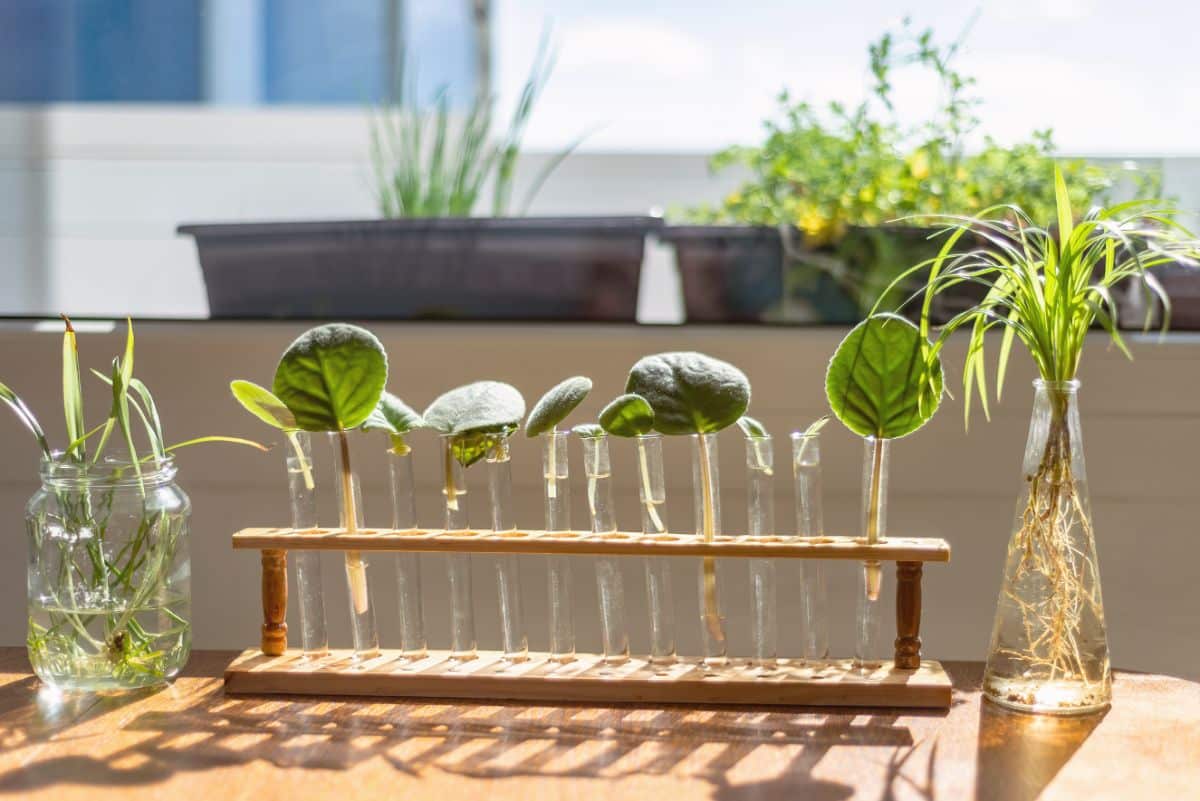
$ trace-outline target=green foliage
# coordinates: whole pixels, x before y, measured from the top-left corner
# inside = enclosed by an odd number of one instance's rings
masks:
[[[299,428],[308,431],[346,431],[360,426],[377,406],[387,380],[388,366],[383,346],[371,332],[350,324],[334,323],[312,328],[293,341],[280,359],[273,382],[273,392],[294,415]]]
[[[370,154],[375,175],[380,212],[385,218],[470,216],[476,207],[485,184],[492,180],[491,215],[502,216],[509,212],[513,179],[525,128],[553,68],[554,56],[544,36],[505,133],[494,142],[495,102],[493,97],[477,96],[463,118],[456,138],[452,132],[452,115],[446,88],[440,90],[430,108],[417,105],[415,80],[399,76],[400,96],[377,113],[371,127]],[[552,171],[579,145],[579,139],[555,157],[536,175],[520,209],[523,214]]]
[[[1035,219],[1047,219],[1055,207],[1054,184],[1048,179],[1055,156],[1051,130],[1035,131],[1028,140],[1006,147],[987,136],[980,151],[967,153],[964,142],[981,126],[975,111],[982,102],[971,93],[976,81],[954,69],[962,38],[944,46],[936,43],[930,29],[916,33],[907,22],[898,34],[887,32],[868,49],[874,83],[870,97],[854,108],[833,101],[823,112],[804,102],[797,102],[785,91],[778,96],[778,116],[764,122],[765,138],[759,147],[732,147],[715,155],[710,166],[717,171],[738,165],[753,175],[718,206],[693,209],[686,215],[697,222],[796,226],[803,234],[805,248],[835,248],[857,227],[872,227],[920,214],[976,214],[1000,202],[1018,205]],[[926,122],[903,128],[893,115],[892,71],[909,63],[932,72],[941,85],[943,102]],[[852,295],[868,306],[880,289],[914,262],[886,249],[858,261],[855,253],[842,254],[848,271],[833,274]],[[1078,159],[1059,162],[1071,188],[1071,201],[1077,208],[1105,198],[1116,181],[1118,168],[1096,166]],[[1143,184],[1155,185],[1158,174],[1143,174]]]
[[[754,418],[743,414],[737,421],[738,426],[746,437],[751,438],[765,438],[770,436],[769,432],[761,422]]]
[[[293,431],[298,429],[295,416],[280,399],[267,389],[252,382],[240,379],[232,381],[230,385],[231,393],[241,406],[263,422],[275,428],[285,431]]]
[[[854,328],[840,344],[831,360],[826,377],[826,393],[832,411],[849,430],[861,436],[891,439],[903,437],[917,430],[929,420],[938,408],[943,390],[942,364],[935,354],[929,354],[930,344],[914,324],[896,315],[878,314],[870,317]]]
[[[518,427],[525,413],[525,402],[520,392],[514,387],[506,383],[494,381],[478,381],[449,391],[436,398],[426,409],[423,416],[428,426],[442,434],[495,433]]]
[[[74,330],[68,318],[63,314],[64,328],[62,361],[63,385],[62,389],[67,437],[69,443],[65,456],[77,462],[84,462],[86,458],[83,438],[86,430],[77,342]]]
[[[526,436],[535,437],[553,429],[569,415],[586,397],[592,389],[592,380],[582,376],[575,376],[562,381],[540,398],[531,411],[525,425]]]
[[[606,435],[606,431],[601,425],[594,423],[586,423],[577,425],[572,428],[572,432],[581,438],[590,439],[600,438]]]
[[[1200,242],[1176,220],[1177,212],[1154,200],[1131,201],[1106,208],[1093,208],[1076,221],[1071,192],[1062,171],[1055,169],[1056,207],[1040,228],[1026,210],[1012,205],[996,206],[977,217],[939,216],[929,221],[940,226],[944,242],[938,257],[910,269],[910,274],[929,273],[922,293],[921,336],[929,336],[932,299],[939,293],[965,282],[986,288],[985,298],[946,322],[928,352],[933,360],[956,329],[967,328],[971,331],[964,371],[965,417],[968,422],[972,397],[977,393],[986,416],[988,409],[985,355],[986,332],[996,327],[1003,329],[996,371],[996,394],[999,399],[1014,338],[1026,347],[1044,380],[1058,382],[1075,379],[1088,332],[1098,322],[1119,349],[1130,355],[1116,326],[1117,308],[1112,289],[1126,282],[1137,282],[1164,305],[1163,328],[1169,324],[1169,300],[1149,268],[1162,264],[1186,264],[1195,268]],[[967,232],[987,243],[957,251],[956,247]]]
[[[646,434],[653,430],[654,422],[654,411],[647,400],[641,396],[633,393],[619,395],[603,409],[599,416],[599,424],[609,434],[625,437],[632,437]]]
[[[644,357],[634,365],[628,378],[626,392],[642,396],[653,409],[655,430],[668,435],[716,432],[736,422],[749,406],[750,384],[745,374],[729,363],[696,352],[670,352]]]
[[[423,417],[393,394],[384,391],[376,407],[360,427],[365,431],[378,430],[388,432],[392,443],[392,451],[398,454],[410,452],[404,435],[413,430],[426,427]]]
[[[48,459],[52,456],[50,447],[44,431],[32,412],[20,397],[15,394],[7,385],[0,383],[0,397],[13,411],[25,427],[35,436],[44,458]]]

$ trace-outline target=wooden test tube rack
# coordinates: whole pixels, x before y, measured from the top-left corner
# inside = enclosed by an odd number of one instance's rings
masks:
[[[946,708],[951,704],[951,683],[939,662],[920,659],[921,579],[924,562],[949,562],[949,543],[936,538],[893,538],[873,545],[851,537],[721,536],[708,543],[693,535],[648,535],[626,532],[598,536],[589,532],[396,530],[363,529],[351,534],[342,529],[248,528],[233,535],[233,548],[261,551],[263,623],[261,648],[244,651],[225,671],[225,690],[234,694],[292,694],[618,703],[818,705]],[[532,652],[520,663],[505,662],[499,652],[482,651],[470,662],[449,662],[447,652],[430,651],[426,659],[402,662],[400,652],[384,650],[376,657],[355,661],[351,652],[337,649],[320,658],[307,658],[298,650],[287,650],[287,550],[310,550],[496,554],[834,559],[896,563],[896,636],[893,661],[875,669],[857,668],[850,659],[812,661],[780,659],[776,670],[764,674],[742,658],[714,668],[687,657],[665,668],[635,657],[620,665],[605,665],[599,655],[580,654],[568,664],[551,660],[549,654]]]

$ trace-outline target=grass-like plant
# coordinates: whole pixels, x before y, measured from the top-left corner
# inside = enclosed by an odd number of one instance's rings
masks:
[[[40,585],[51,597],[38,600],[48,614],[47,626],[30,619],[27,642],[34,665],[54,664],[53,672],[83,674],[94,670],[99,657],[115,683],[132,684],[164,679],[190,637],[190,623],[165,606],[162,613],[173,620],[171,628],[156,631],[142,624],[137,615],[155,604],[167,583],[177,539],[185,529],[184,520],[172,520],[149,501],[142,473],[169,465],[172,453],[186,446],[209,442],[225,442],[267,449],[254,441],[233,437],[206,436],[168,445],[157,406],[147,385],[134,375],[134,332],[129,320],[123,352],[112,360],[111,373],[92,372],[109,386],[107,418],[94,427],[87,426],[77,338],[70,320],[65,317],[62,350],[62,391],[67,447],[54,451],[37,417],[12,389],[0,382],[0,396],[36,439],[44,464],[68,467],[75,483],[56,482],[45,490],[55,497],[37,513],[43,517],[30,525],[35,547],[44,547],[50,528],[60,529],[68,535],[56,537],[58,576],[41,578]],[[131,524],[117,522],[122,514],[112,486],[132,473],[141,511]],[[79,597],[100,597],[107,605],[105,609],[79,608]],[[139,450],[131,411],[142,424],[147,444]],[[113,432],[118,432],[126,453],[110,453]]]
[[[414,76],[401,76],[399,97],[377,113],[370,129],[370,152],[380,212],[385,218],[470,216],[477,207],[486,184],[491,181],[491,216],[505,216],[510,210],[513,182],[525,129],[554,66],[554,53],[544,37],[504,133],[496,139],[495,98],[481,94],[474,99],[458,123],[445,86],[438,92],[431,106],[420,105]],[[552,172],[580,143],[582,136],[554,157],[536,174],[519,210],[523,214]]]
[[[1163,326],[1169,322],[1169,300],[1150,269],[1159,264],[1195,263],[1197,240],[1177,221],[1175,212],[1156,201],[1134,201],[1091,210],[1076,220],[1062,171],[1055,169],[1056,217],[1052,224],[1039,227],[1021,207],[998,206],[979,217],[936,217],[946,239],[938,256],[909,272],[929,271],[927,284],[913,299],[922,299],[921,334],[929,334],[931,302],[937,294],[961,283],[978,284],[987,291],[983,299],[946,322],[925,353],[933,360],[958,329],[970,331],[963,375],[965,423],[975,395],[988,414],[986,334],[994,328],[1002,329],[994,387],[999,400],[1013,344],[1021,342],[1037,367],[1049,408],[1044,430],[1031,431],[1025,479],[1001,597],[1001,609],[1013,610],[1012,631],[1019,632],[1024,644],[1017,648],[993,645],[993,655],[1007,663],[1013,675],[1047,681],[1080,677],[1086,682],[1103,682],[1107,674],[1107,652],[1103,653],[1104,670],[1088,666],[1089,652],[1096,648],[1095,635],[1086,631],[1087,621],[1102,620],[1090,514],[1082,468],[1071,400],[1088,333],[1098,324],[1124,354],[1131,355],[1117,327],[1116,288],[1135,281],[1164,305]],[[959,252],[955,247],[967,233],[984,244]],[[1018,692],[1018,701],[1032,705],[1035,701]]]

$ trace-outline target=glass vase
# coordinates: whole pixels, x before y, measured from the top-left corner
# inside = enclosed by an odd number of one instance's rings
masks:
[[[693,462],[693,516],[696,535],[711,543],[721,532],[719,463],[716,433],[691,435]],[[704,663],[715,666],[727,664],[728,656],[723,609],[719,588],[716,558],[704,557],[700,560],[699,582],[700,616]]]
[[[301,649],[306,658],[316,658],[328,654],[328,637],[320,551],[294,550],[289,553],[295,567],[301,629]],[[315,529],[318,525],[315,467],[312,457],[311,435],[304,431],[288,432],[288,445],[285,451],[287,476],[289,485],[292,528],[296,530]]]
[[[770,559],[748,559],[751,596],[751,638],[754,664],[762,671],[774,670],[777,655],[776,580],[775,562]],[[770,434],[747,434],[745,441],[747,480],[747,493],[748,535],[757,538],[773,537],[776,533],[775,528],[773,485],[773,443]]]
[[[427,642],[424,630],[422,599],[421,563],[419,554],[414,552],[398,552],[394,557],[397,581],[397,604],[398,608],[401,658],[405,660],[419,660],[427,654]],[[412,457],[411,449],[402,443],[393,445],[388,451],[388,457],[392,507],[392,528],[396,530],[414,530],[417,524]]]
[[[368,561],[360,551],[346,551],[344,557],[345,571],[349,596],[353,648],[355,660],[369,659],[379,654],[379,643],[373,599],[367,573]],[[349,438],[346,432],[339,431],[328,434],[335,454],[335,477],[340,524],[347,533],[354,533],[364,527],[364,514],[359,479],[352,466]]]
[[[570,432],[552,429],[540,435],[542,445],[544,492],[544,525],[547,532],[566,532],[571,530],[570,508],[569,461],[568,447]],[[552,555],[547,557],[548,579],[548,597],[551,658],[562,663],[573,660],[576,650],[572,595],[571,559],[565,555]]]
[[[502,554],[495,557],[499,609],[501,620],[502,647],[505,661],[520,662],[528,659],[528,642],[521,600],[520,561],[516,554]],[[494,532],[514,531],[516,527],[512,509],[511,455],[507,435],[500,434],[493,440],[486,456],[492,524]]]
[[[796,534],[801,537],[823,539],[825,535],[823,519],[821,450],[819,433],[793,432],[791,436],[796,522]],[[829,656],[829,617],[826,564],[820,560],[798,560],[801,586],[801,657],[806,660],[824,660]]]
[[[177,471],[171,458],[140,465],[140,479],[131,463],[108,461],[97,464],[77,463],[58,454],[41,465],[41,486],[26,506],[26,527],[29,540],[27,649],[32,669],[45,684],[64,690],[120,690],[159,685],[175,677],[186,663],[190,652],[190,564],[188,542],[190,501],[174,480]]]
[[[1038,381],[1024,459],[1022,488],[1017,505],[1013,534],[1009,544],[983,683],[984,696],[1000,705],[1024,711],[1057,714],[1080,714],[1104,709],[1111,701],[1111,672],[1077,401],[1078,381],[1054,382]]]
[[[665,557],[648,557],[644,561],[650,623],[650,663],[666,666],[676,661],[674,598],[672,586],[670,560]],[[657,432],[636,436],[638,460],[639,493],[643,534],[650,536],[663,536],[668,534],[666,507],[666,492],[663,457],[663,438]]]
[[[451,635],[450,658],[459,661],[470,661],[477,656],[477,644],[471,570],[471,555],[467,553],[448,553],[446,558],[451,610]],[[465,531],[469,529],[468,503],[469,498],[464,468],[454,454],[455,435],[441,435],[443,478],[444,530],[449,531]]]
[[[883,571],[881,561],[867,560],[862,563],[859,575],[856,609],[856,639],[855,662],[859,668],[874,669],[881,666],[891,653],[891,644],[884,636],[882,593]],[[869,545],[886,541],[888,484],[890,457],[890,439],[866,437],[864,441],[864,462],[862,486],[862,526],[863,538]]]
[[[621,663],[629,658],[628,632],[625,613],[623,581],[618,557],[597,556],[595,560],[602,635],[603,660],[607,663]],[[582,437],[589,513],[593,533],[603,535],[616,534],[617,528],[612,491],[612,474],[608,438],[606,434]]]

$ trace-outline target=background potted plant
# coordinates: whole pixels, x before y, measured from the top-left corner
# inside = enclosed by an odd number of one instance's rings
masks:
[[[937,253],[928,228],[911,216],[922,214],[971,214],[1001,202],[1017,204],[1038,219],[1052,214],[1055,193],[1049,180],[1054,148],[1050,130],[1035,132],[1029,140],[1004,147],[987,136],[980,151],[967,152],[966,137],[979,132],[978,99],[970,91],[975,81],[953,67],[962,39],[942,47],[935,43],[932,30],[913,32],[907,21],[899,34],[886,33],[868,48],[873,82],[869,98],[853,108],[835,101],[822,111],[781,92],[778,117],[766,120],[762,145],[726,149],[711,159],[714,171],[740,166],[752,175],[717,207],[692,208],[683,217],[692,224],[667,226],[661,235],[676,247],[688,321],[788,321],[850,324],[862,318],[898,274]],[[945,100],[929,120],[912,128],[900,125],[894,113],[892,76],[895,67],[911,63],[935,73]],[[1072,203],[1082,208],[1114,186],[1116,171],[1077,160],[1058,162],[1070,181]],[[944,319],[971,302],[972,286],[960,285],[939,295],[932,312]],[[903,298],[903,285],[887,297],[882,307],[895,309]],[[915,275],[909,289],[920,284]]]
[[[1103,709],[1111,700],[1111,673],[1078,406],[1078,369],[1089,330],[1098,323],[1128,356],[1115,322],[1117,306],[1112,289],[1126,281],[1138,282],[1165,301],[1165,296],[1150,270],[1160,264],[1193,262],[1198,243],[1175,222],[1175,213],[1149,200],[1093,209],[1077,221],[1062,171],[1055,170],[1056,206],[1054,225],[1039,226],[1020,208],[996,207],[975,218],[942,217],[930,221],[944,226],[945,240],[935,260],[912,268],[910,276],[928,271],[920,318],[922,336],[929,332],[932,300],[947,288],[968,280],[987,290],[982,300],[948,320],[927,352],[932,360],[958,328],[970,330],[963,378],[966,416],[974,394],[988,412],[985,348],[987,331],[998,327],[1003,330],[995,379],[998,400],[1014,341],[1025,347],[1039,371],[1012,536],[1009,544],[982,690],[991,701],[1020,710],[1073,715]],[[969,234],[983,237],[988,245],[956,251],[956,246]]]
[[[430,105],[419,105],[413,83],[392,103],[377,111],[371,125],[370,152],[381,219],[365,221],[283,222],[181,225],[178,232],[195,236],[212,317],[243,318],[543,319],[634,320],[645,235],[662,221],[649,216],[569,217],[523,217],[534,195],[579,140],[547,162],[518,208],[512,202],[513,183],[525,128],[552,68],[553,56],[543,42],[506,128],[500,133],[493,97],[478,96],[461,116],[453,112],[444,89]],[[488,216],[478,216],[488,196]]]

